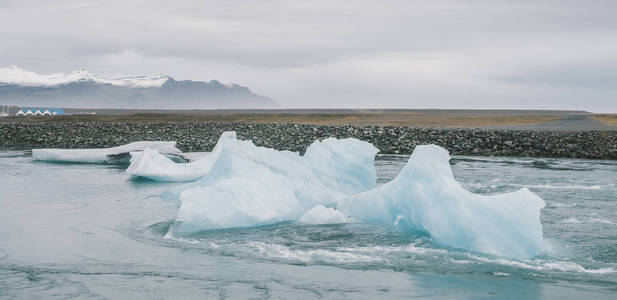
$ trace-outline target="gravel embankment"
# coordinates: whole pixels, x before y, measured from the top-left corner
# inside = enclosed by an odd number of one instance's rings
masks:
[[[378,126],[329,126],[268,123],[221,123],[173,122],[151,123],[129,122],[4,122],[0,124],[0,147],[9,148],[94,148],[115,146],[142,140],[175,140],[182,151],[210,151],[223,131],[236,130],[240,139],[250,139],[257,145],[301,152],[314,140],[330,137],[344,138],[353,137],[372,143],[384,153],[410,154],[417,144],[436,144],[444,147],[455,155],[523,156],[538,157],[567,157],[605,159],[617,159],[617,131],[549,131],[515,130],[463,129]]]

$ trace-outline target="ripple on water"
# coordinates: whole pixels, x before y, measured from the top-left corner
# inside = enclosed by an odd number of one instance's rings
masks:
[[[525,279],[559,279],[574,282],[584,282],[590,280],[590,276],[596,279],[617,283],[616,265],[603,263],[589,259],[581,262],[562,258],[554,258],[548,253],[546,257],[527,260],[516,260],[490,256],[454,249],[448,249],[434,243],[427,236],[411,236],[381,228],[357,224],[333,225],[309,225],[280,224],[259,228],[252,228],[206,232],[188,237],[175,237],[169,233],[163,233],[164,239],[173,244],[167,246],[187,248],[191,251],[206,252],[252,260],[301,265],[324,265],[350,269],[371,270],[380,270],[384,269],[409,272],[432,272],[451,275],[474,274],[481,276],[488,274],[494,277],[511,277]],[[281,235],[295,238],[279,240]],[[387,235],[386,239],[369,238]],[[340,239],[332,239],[333,236],[345,236]]]

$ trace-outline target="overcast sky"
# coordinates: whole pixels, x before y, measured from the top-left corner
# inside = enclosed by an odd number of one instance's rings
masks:
[[[422,108],[484,108],[581,109],[599,112],[617,112],[617,1],[589,0],[523,1],[409,1],[263,1],[235,0],[213,1],[50,1],[0,0],[0,66],[14,65],[39,73],[69,72],[80,67],[99,75],[170,75],[177,79],[210,80],[238,83],[275,100],[285,107]]]

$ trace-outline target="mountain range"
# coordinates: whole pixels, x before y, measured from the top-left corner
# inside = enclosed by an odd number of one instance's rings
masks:
[[[4,103],[22,106],[48,106],[70,108],[121,108],[144,109],[213,109],[254,108],[272,108],[277,106],[276,102],[269,98],[255,94],[246,87],[235,84],[223,84],[216,80],[207,81],[176,80],[169,76],[161,76],[105,77],[94,75],[82,69],[68,74],[58,73],[45,75],[27,71],[15,66],[5,67],[0,69],[0,103]]]

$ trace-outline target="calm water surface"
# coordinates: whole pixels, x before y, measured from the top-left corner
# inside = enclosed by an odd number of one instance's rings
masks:
[[[545,236],[551,248],[550,253],[532,260],[512,260],[441,247],[424,236],[403,234],[383,227],[355,224],[306,226],[288,223],[256,228],[208,231],[178,240],[165,235],[177,213],[177,207],[158,198],[164,191],[179,184],[164,184],[131,179],[123,173],[123,166],[35,163],[27,151],[0,150],[0,298],[123,298],[140,299],[163,298],[349,298],[522,299],[617,299],[617,161],[467,157],[455,157],[451,162],[456,177],[468,190],[478,193],[499,193],[529,187],[548,203],[541,213]],[[380,184],[392,179],[406,162],[407,156],[379,156],[376,162]]]

